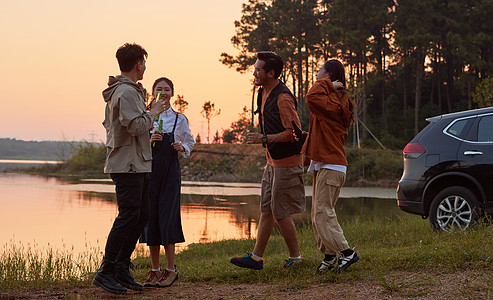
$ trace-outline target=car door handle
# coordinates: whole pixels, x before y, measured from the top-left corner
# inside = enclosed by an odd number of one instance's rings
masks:
[[[466,151],[465,150],[464,155],[469,156],[477,155],[481,155],[484,154],[480,151]]]

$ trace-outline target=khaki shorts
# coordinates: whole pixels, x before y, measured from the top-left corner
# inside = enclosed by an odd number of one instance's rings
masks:
[[[275,219],[278,220],[291,216],[293,214],[305,212],[306,206],[304,186],[302,177],[303,169],[301,165],[294,167],[273,167],[267,164],[264,173],[262,180],[262,186],[260,206],[262,212],[272,212]]]

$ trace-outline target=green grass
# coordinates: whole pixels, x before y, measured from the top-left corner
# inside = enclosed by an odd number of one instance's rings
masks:
[[[331,274],[315,275],[314,271],[323,257],[316,247],[311,226],[307,223],[298,229],[300,247],[305,257],[304,263],[286,272],[277,272],[289,254],[281,236],[276,233],[270,240],[265,253],[264,269],[259,272],[235,267],[229,263],[229,258],[242,255],[252,250],[255,240],[238,240],[196,245],[180,253],[178,257],[178,266],[182,279],[189,281],[204,281],[220,283],[291,283],[295,278],[297,284],[309,284],[324,281],[336,282],[361,279],[379,281],[384,274],[393,271],[432,272],[452,272],[458,269],[482,269],[493,270],[492,257],[493,241],[491,237],[493,233],[493,227],[481,225],[464,233],[437,233],[432,231],[427,221],[415,216],[408,216],[395,220],[373,221],[360,221],[343,226],[346,238],[361,257],[360,261],[351,267],[350,271],[339,275]],[[147,258],[138,258],[136,261],[142,269],[148,269],[150,266]]]
[[[406,215],[398,219],[390,220],[371,220],[357,219],[351,223],[343,224],[344,233],[350,245],[355,248],[361,259],[347,271],[340,274],[327,273],[318,276],[314,272],[323,256],[317,249],[310,224],[298,225],[299,243],[305,258],[303,263],[290,270],[278,272],[289,254],[282,238],[276,229],[270,240],[265,253],[264,270],[256,271],[236,267],[229,263],[229,258],[243,255],[253,249],[255,240],[231,240],[192,246],[177,255],[177,264],[180,274],[180,280],[191,282],[223,283],[274,284],[281,285],[286,292],[303,289],[311,284],[366,281],[380,286],[390,293],[396,293],[414,297],[428,294],[431,285],[438,284],[435,280],[434,274],[451,273],[462,270],[472,270],[486,273],[485,277],[470,287],[472,293],[479,288],[491,292],[493,261],[493,225],[481,224],[465,232],[457,233],[439,233],[432,231],[428,222],[416,216]],[[59,284],[67,286],[88,285],[101,259],[97,251],[76,257],[72,255],[55,251],[37,252],[28,248],[5,245],[1,253],[0,260],[0,291],[26,287],[45,287]],[[141,253],[134,259],[137,269],[134,273],[138,281],[144,281],[150,266],[150,259]],[[403,273],[421,274],[418,279],[388,278],[388,274]],[[462,292],[467,294],[469,288]]]

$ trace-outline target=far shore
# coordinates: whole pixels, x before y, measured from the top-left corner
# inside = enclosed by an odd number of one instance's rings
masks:
[[[182,181],[182,194],[203,195],[214,195],[216,194],[234,196],[256,195],[260,196],[261,188],[260,183],[239,183],[225,182],[203,181]],[[53,185],[55,189],[62,190],[89,192],[114,193],[114,186],[111,179],[82,179],[80,183],[75,183],[63,185]],[[340,198],[356,198],[360,197],[371,198],[391,199],[395,198],[396,188],[372,187],[348,187],[344,186],[341,190]],[[305,185],[305,196],[312,196],[312,186]]]
[[[202,182],[208,185],[215,183],[260,183],[266,163],[265,150],[260,145],[240,144],[196,144],[189,158],[180,158],[182,181]],[[379,149],[355,149],[346,147],[348,166],[345,187],[356,187],[363,188],[370,187],[395,189],[403,170],[402,155],[401,150]],[[0,164],[0,172],[14,172],[41,175],[77,181],[84,178],[101,179],[108,179],[108,175],[103,173],[106,153],[105,145],[84,144],[79,146],[76,152],[68,159],[62,163],[18,164],[14,162]],[[304,173],[303,178],[305,185],[310,186],[314,177]],[[376,197],[393,198],[394,192],[389,192],[384,196],[379,192]],[[360,189],[353,189],[356,197],[369,195],[359,193]],[[311,190],[307,187],[307,194],[311,194]],[[258,194],[256,190],[253,194]],[[346,197],[344,193],[342,197]]]

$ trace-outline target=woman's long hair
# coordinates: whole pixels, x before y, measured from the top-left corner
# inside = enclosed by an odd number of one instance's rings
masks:
[[[329,75],[330,80],[333,81],[340,81],[346,89],[346,85],[345,70],[343,65],[340,61],[335,59],[330,59],[332,60],[327,61],[323,66],[325,70]]]
[[[338,89],[338,95],[342,98],[347,92],[347,87],[346,83],[345,70],[343,65],[340,61],[335,59],[330,59],[322,66],[329,75],[329,79],[332,81],[338,81],[342,83],[345,89]],[[350,124],[355,121],[354,111],[354,105],[351,99],[348,96],[349,108],[350,112],[351,110]]]

